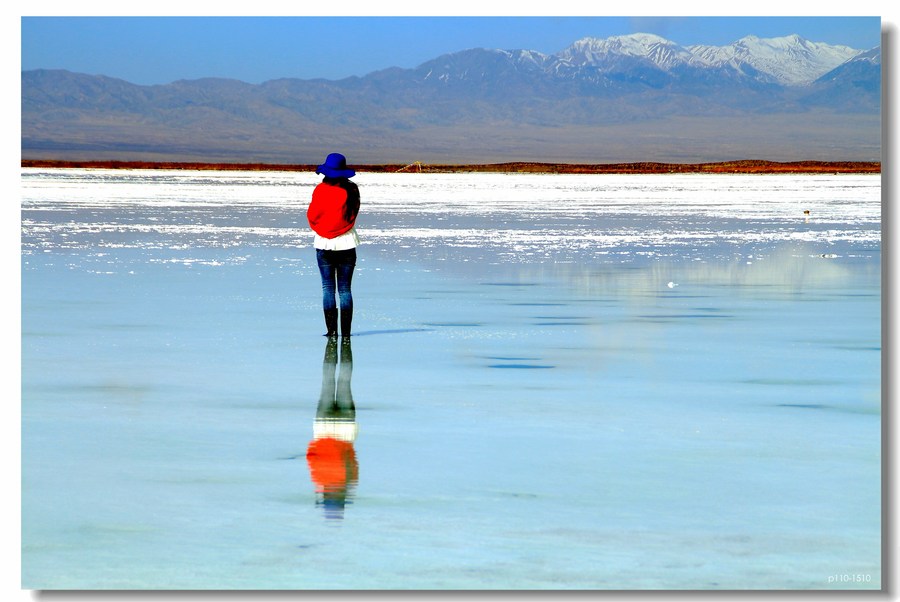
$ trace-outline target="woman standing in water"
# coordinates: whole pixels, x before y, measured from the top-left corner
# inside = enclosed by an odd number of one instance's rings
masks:
[[[356,248],[360,242],[354,226],[360,205],[359,187],[349,180],[357,172],[348,168],[345,157],[338,153],[330,153],[322,165],[318,166],[316,173],[324,176],[323,180],[314,190],[307,214],[309,225],[315,234],[314,245],[322,281],[324,317],[327,331],[325,336],[334,337],[338,335],[338,314],[340,318],[341,337],[350,337],[353,308],[351,281],[356,262]]]

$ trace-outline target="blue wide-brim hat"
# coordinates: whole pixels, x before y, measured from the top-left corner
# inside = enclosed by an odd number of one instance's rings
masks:
[[[327,157],[324,163],[316,168],[316,173],[329,177],[338,178],[351,178],[356,174],[355,170],[347,168],[346,159],[343,154],[335,153],[330,153]]]

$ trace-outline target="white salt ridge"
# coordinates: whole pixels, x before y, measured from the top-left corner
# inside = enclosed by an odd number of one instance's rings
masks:
[[[360,174],[356,178],[362,189],[363,209],[357,226],[364,243],[394,246],[413,243],[424,248],[452,247],[598,253],[646,246],[699,247],[717,244],[776,244],[782,242],[839,243],[878,246],[881,236],[880,177],[872,175],[806,176],[675,175],[663,176],[489,174]],[[315,174],[276,172],[217,172],[85,170],[48,171],[25,169],[22,178],[23,253],[52,248],[211,246],[307,246],[311,243],[305,212],[313,186],[320,180]]]

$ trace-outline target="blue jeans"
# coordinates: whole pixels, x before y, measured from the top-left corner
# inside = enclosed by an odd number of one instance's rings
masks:
[[[323,300],[323,309],[332,310],[337,308],[336,292],[340,302],[341,312],[352,311],[353,305],[351,290],[351,281],[356,262],[356,248],[339,251],[316,249],[317,261],[322,280]]]

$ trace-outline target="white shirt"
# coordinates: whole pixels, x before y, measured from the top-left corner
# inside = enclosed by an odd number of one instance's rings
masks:
[[[334,238],[329,239],[316,234],[314,241],[314,248],[325,250],[346,250],[354,248],[360,244],[360,240],[354,226],[347,232]]]

